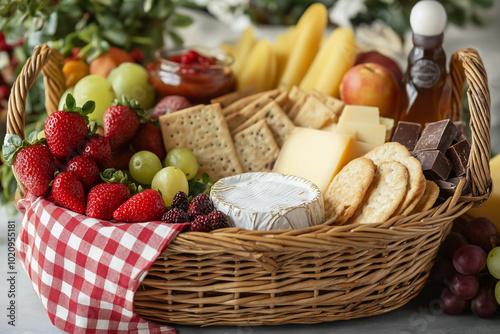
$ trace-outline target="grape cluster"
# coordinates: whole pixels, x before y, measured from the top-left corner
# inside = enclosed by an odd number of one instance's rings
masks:
[[[478,317],[487,318],[494,316],[500,303],[500,237],[496,227],[488,218],[480,217],[472,220],[461,229],[450,233],[442,244],[440,251],[440,258],[436,263],[431,272],[431,281],[438,284],[442,284],[446,286],[442,292],[439,303],[443,312],[452,315],[460,314],[469,309]]]

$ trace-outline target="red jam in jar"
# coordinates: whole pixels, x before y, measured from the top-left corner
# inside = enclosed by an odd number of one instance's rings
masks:
[[[148,66],[148,72],[150,84],[155,88],[161,98],[168,95],[180,95],[186,97],[192,104],[201,103],[210,103],[211,99],[225,94],[234,91],[236,85],[236,81],[233,73],[230,67],[233,61],[233,57],[222,50],[199,47],[194,47],[190,48],[181,48],[168,50],[164,48],[158,49],[154,54],[155,61],[152,65]]]

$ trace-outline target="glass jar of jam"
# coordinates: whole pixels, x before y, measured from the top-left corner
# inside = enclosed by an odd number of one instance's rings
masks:
[[[223,50],[219,49],[200,47],[183,47],[172,49],[160,48],[154,52],[154,63],[148,66],[148,74],[150,83],[158,93],[161,98],[168,95],[180,95],[186,97],[192,104],[203,103],[210,103],[211,99],[225,94],[234,91],[236,84],[235,76],[230,68],[234,58]]]

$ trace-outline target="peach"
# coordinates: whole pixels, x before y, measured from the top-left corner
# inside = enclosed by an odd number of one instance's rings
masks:
[[[111,46],[107,53],[102,54],[90,63],[90,74],[96,74],[106,78],[110,72],[112,70],[121,64],[127,62],[134,62],[133,58],[126,52],[121,49]]]

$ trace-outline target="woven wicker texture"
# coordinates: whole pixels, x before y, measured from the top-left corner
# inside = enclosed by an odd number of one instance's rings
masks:
[[[245,326],[296,323],[314,323],[363,317],[384,313],[402,306],[419,293],[424,286],[440,244],[451,228],[452,222],[470,208],[489,198],[491,191],[491,177],[488,164],[490,153],[490,99],[485,69],[480,58],[474,49],[456,51],[451,60],[451,74],[453,82],[452,108],[449,116],[455,120],[460,118],[463,86],[466,79],[470,87],[467,91],[471,113],[472,146],[468,178],[473,190],[471,197],[459,196],[466,182],[461,182],[454,197],[427,211],[408,216],[398,216],[387,221],[366,225],[327,226],[323,225],[295,231],[252,231],[235,228],[217,230],[210,233],[191,232],[181,233],[154,263],[135,296],[135,309],[138,314],[153,321],[184,324]],[[35,54],[22,71],[9,102],[8,133],[17,133],[24,128],[24,105],[26,93],[43,65],[59,55],[43,46],[40,54]],[[61,96],[56,84],[46,88],[52,96]],[[59,73],[43,73],[57,77]]]

